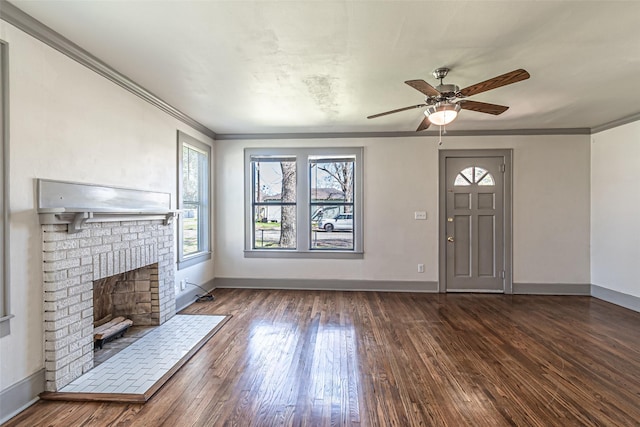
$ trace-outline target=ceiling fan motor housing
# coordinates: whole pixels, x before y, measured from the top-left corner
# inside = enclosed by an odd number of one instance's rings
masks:
[[[436,87],[436,91],[437,89],[442,95],[442,97],[447,98],[456,97],[456,94],[460,91],[459,86],[452,84],[441,84]]]

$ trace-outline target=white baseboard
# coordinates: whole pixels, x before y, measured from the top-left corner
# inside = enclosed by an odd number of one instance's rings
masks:
[[[591,285],[591,295],[596,298],[612,303],[637,312],[640,312],[640,298],[638,297],[616,291],[596,285]]]
[[[20,381],[4,390],[0,391],[0,424],[4,423],[18,414],[34,403],[40,398],[37,396],[45,390],[45,370],[42,369]]]
[[[271,289],[312,290],[376,291],[397,292],[421,292],[438,293],[438,281],[387,281],[365,280],[337,280],[315,279],[266,279],[244,278],[215,278],[212,285],[217,288]],[[565,295],[590,295],[590,284],[580,284],[546,283],[542,284],[528,283],[513,283],[513,294]]]
[[[549,295],[566,295],[591,296],[591,284],[557,283],[513,283],[513,294]]]
[[[212,284],[217,288],[271,289],[308,290],[361,291],[406,292],[424,292],[433,293],[438,292],[438,283],[434,281],[386,281],[364,280],[336,280],[314,279],[263,279],[241,278],[215,278]]]

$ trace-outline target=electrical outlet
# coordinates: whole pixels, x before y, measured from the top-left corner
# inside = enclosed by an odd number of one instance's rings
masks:
[[[418,264],[418,273],[424,273],[425,269],[424,271],[424,264]]]
[[[186,288],[187,280],[189,280],[185,278],[180,281],[180,290],[185,290]]]

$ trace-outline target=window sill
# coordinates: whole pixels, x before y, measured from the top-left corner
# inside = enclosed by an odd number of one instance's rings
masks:
[[[12,315],[6,315],[8,316],[0,317],[0,338],[1,338],[10,334],[10,319],[14,318],[16,316]]]
[[[311,251],[303,252],[299,251],[277,250],[244,250],[244,258],[273,258],[306,259],[364,259],[364,252],[344,251]]]
[[[178,260],[177,265],[177,269],[180,270],[203,262],[211,259],[211,252],[202,252],[202,253],[191,255],[189,257]]]

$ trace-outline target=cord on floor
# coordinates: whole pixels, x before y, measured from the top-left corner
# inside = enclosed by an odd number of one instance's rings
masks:
[[[204,294],[200,295],[196,294],[196,298],[195,302],[203,302],[212,301],[216,298],[210,293],[214,290],[206,291],[205,289],[198,285],[194,283],[186,281],[185,283],[199,288],[205,292]]]

